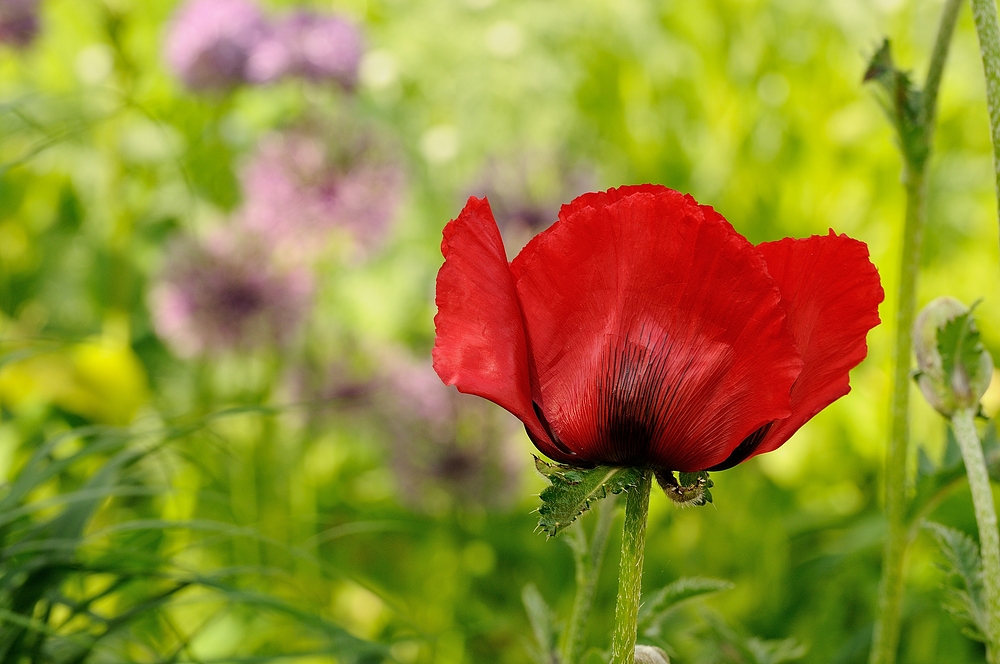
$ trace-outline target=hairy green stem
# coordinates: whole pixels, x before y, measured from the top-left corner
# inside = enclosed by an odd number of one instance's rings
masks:
[[[626,493],[625,515],[615,616],[615,627],[612,644],[611,664],[634,664],[634,653],[637,634],[637,620],[640,601],[646,526],[648,513],[649,497],[652,481],[652,471],[646,468],[636,486],[630,488]]]
[[[906,176],[907,204],[896,325],[893,389],[891,407],[891,432],[886,461],[885,492],[885,507],[888,529],[883,556],[883,565],[870,664],[893,664],[896,660],[900,623],[900,610],[903,587],[903,572],[908,541],[905,521],[907,504],[906,487],[906,474],[909,440],[909,406],[911,341],[910,332],[914,319],[917,273],[925,219],[926,177],[922,170],[916,173],[908,170]]]
[[[923,94],[923,120],[925,127],[925,139],[931,149],[935,125],[938,93],[959,12],[964,0],[948,0],[942,12],[936,38],[928,68]]]
[[[569,623],[563,637],[560,661],[564,664],[576,664],[583,647],[586,627],[592,607],[598,581],[615,512],[616,501],[615,496],[611,495],[597,504],[597,519],[589,544],[581,524],[577,527],[579,542],[575,549],[576,573],[576,594]]]
[[[986,84],[987,100],[994,156],[995,180],[996,192],[1000,206],[1000,27],[995,0],[971,0],[973,15],[978,37]]]
[[[917,282],[926,214],[927,167],[932,146],[938,92],[958,14],[962,0],[948,0],[942,14],[925,84],[922,114],[924,150],[904,151],[904,155],[921,154],[919,160],[907,161],[904,168],[904,183],[906,191],[906,207],[895,325],[894,363],[891,408],[891,429],[886,461],[885,492],[885,506],[888,530],[884,548],[882,569],[870,664],[895,664],[897,655],[900,627],[900,614],[906,553],[909,541],[907,523],[907,461],[909,449],[909,407],[911,352],[912,348],[911,331],[915,314]]]
[[[952,416],[952,427],[962,453],[970,486],[978,528],[983,567],[983,578],[987,616],[987,661],[991,664],[1000,664],[1000,535],[992,491],[984,453],[975,426],[975,409],[961,409]]]

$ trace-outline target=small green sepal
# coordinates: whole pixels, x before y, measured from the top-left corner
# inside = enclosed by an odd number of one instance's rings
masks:
[[[605,498],[609,493],[618,494],[636,485],[641,477],[642,469],[636,468],[601,466],[589,469],[548,463],[535,456],[535,468],[551,482],[539,495],[542,502],[539,508],[539,527],[550,537],[556,535],[590,507],[592,502]]]
[[[714,486],[714,482],[710,479],[708,471],[702,471],[690,473],[686,472],[679,472],[677,478],[672,471],[658,471],[655,474],[657,481],[668,497],[676,504],[682,507],[695,506],[701,506],[714,502],[710,489]]]

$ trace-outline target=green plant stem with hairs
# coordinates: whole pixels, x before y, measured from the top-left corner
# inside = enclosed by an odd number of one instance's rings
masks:
[[[615,627],[613,636],[611,664],[634,664],[634,654],[637,631],[637,620],[640,601],[646,526],[647,522],[649,500],[653,472],[649,469],[645,469],[636,485],[626,491],[625,516],[619,574],[619,584],[615,614]]]
[[[581,523],[573,530],[576,541],[573,545],[576,568],[576,593],[569,623],[563,637],[561,647],[561,663],[572,664],[578,662],[583,647],[585,631],[591,610],[613,520],[617,501],[615,496],[611,495],[599,502],[596,509],[597,517],[589,543]]]
[[[998,213],[1000,213],[1000,25],[995,0],[971,0],[972,11],[979,41],[986,86],[988,111],[990,122],[994,158],[995,184],[998,201]]]
[[[897,656],[900,626],[900,610],[903,591],[903,574],[909,537],[906,521],[907,503],[906,472],[909,447],[909,402],[912,341],[910,337],[916,309],[916,291],[926,213],[927,170],[932,143],[938,92],[961,0],[948,0],[943,11],[922,97],[922,105],[918,119],[921,131],[908,137],[917,145],[907,145],[904,137],[900,136],[904,161],[904,182],[907,196],[895,326],[894,363],[891,408],[891,430],[886,462],[885,491],[885,507],[888,524],[870,664],[894,664]]]
[[[983,568],[983,581],[987,618],[987,661],[991,664],[1000,664],[1000,535],[989,476],[983,449],[975,427],[975,409],[963,409],[955,412],[951,419],[952,427],[963,456],[970,486],[978,528]]]

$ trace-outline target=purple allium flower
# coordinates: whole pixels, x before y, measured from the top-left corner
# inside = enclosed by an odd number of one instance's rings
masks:
[[[356,26],[340,17],[300,11],[293,14],[277,23],[267,36],[255,48],[248,65],[248,75],[250,79],[259,82],[271,81],[287,75],[296,75],[315,81],[332,80],[349,89],[356,83],[363,47],[362,37]]]
[[[256,153],[242,174],[244,201],[241,217],[247,227],[264,236],[276,246],[288,247],[301,253],[313,254],[323,248],[330,233],[338,229],[347,231],[361,247],[370,250],[379,244],[397,207],[403,183],[402,170],[371,132],[336,126],[322,130],[312,127],[303,127],[267,136],[259,143]]]
[[[419,362],[401,354],[387,359],[377,408],[381,413],[380,420],[390,428],[390,462],[402,497],[413,507],[433,510],[442,506],[442,498],[456,505],[472,504],[498,509],[508,508],[517,496],[527,457],[518,444],[522,432],[517,421],[505,412],[475,397],[458,393],[453,387],[446,387],[438,379],[429,361]]]
[[[158,332],[181,357],[192,357],[202,353],[232,349],[249,349],[271,344],[282,345],[291,340],[305,317],[311,300],[312,282],[309,273],[302,269],[285,269],[275,264],[265,246],[258,238],[233,233],[231,228],[226,228],[200,243],[186,238],[176,243],[169,252],[165,268],[151,294],[154,324]]]
[[[27,47],[36,36],[39,29],[38,0],[0,0],[0,43],[7,43],[19,48]]]
[[[236,85],[246,80],[247,62],[252,51],[266,35],[267,27],[261,10],[251,0],[189,0],[175,13],[166,40],[166,58],[172,68],[191,89],[199,90],[225,88]]]

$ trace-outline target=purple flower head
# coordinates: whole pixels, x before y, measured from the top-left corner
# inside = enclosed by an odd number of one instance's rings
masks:
[[[383,416],[379,419],[389,426],[390,463],[402,497],[410,506],[430,510],[441,507],[442,499],[452,504],[462,505],[472,503],[496,509],[508,508],[517,496],[526,457],[517,443],[521,436],[517,421],[498,408],[435,381],[436,375],[429,361],[419,362],[402,354],[386,357],[380,397],[376,405]]]
[[[195,90],[217,89],[231,87],[246,80],[247,63],[252,51],[265,36],[267,29],[262,11],[251,0],[190,0],[177,11],[172,21],[166,39],[166,57],[169,64],[186,85]]]
[[[332,80],[349,89],[355,85],[363,49],[363,40],[356,26],[340,17],[300,11],[293,14],[277,23],[267,36],[255,48],[248,65],[248,75],[250,79],[259,82],[267,82],[289,75],[298,76],[317,81]]]
[[[310,275],[302,269],[284,269],[274,263],[264,245],[255,237],[235,234],[227,227],[201,243],[186,239],[177,242],[169,251],[165,268],[151,295],[154,323],[157,331],[180,356],[191,357],[204,353],[234,349],[250,349],[268,345],[284,345],[295,335],[307,312],[311,300],[312,284]]]
[[[335,125],[331,127],[306,126],[266,136],[242,174],[244,204],[241,215],[244,224],[278,246],[288,247],[297,252],[314,253],[322,249],[331,233],[338,230],[345,231],[363,248],[370,250],[379,245],[396,210],[403,184],[402,170],[372,132]]]
[[[39,28],[38,0],[0,0],[0,43],[7,43],[19,48],[27,47],[38,34]]]

